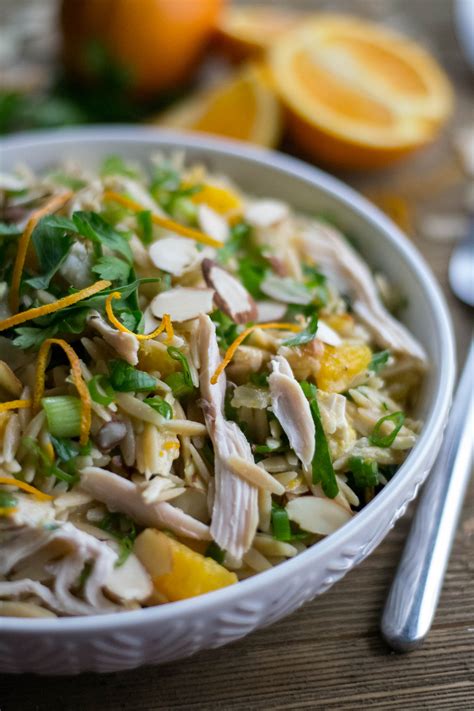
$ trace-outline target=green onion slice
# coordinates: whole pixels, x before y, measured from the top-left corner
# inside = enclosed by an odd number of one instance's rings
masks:
[[[272,507],[271,520],[272,521],[273,537],[279,541],[288,541],[292,540],[292,533],[288,514],[284,508],[274,504]]]
[[[87,384],[91,398],[95,402],[102,405],[107,406],[113,402],[115,397],[114,391],[104,374],[94,375]]]
[[[312,415],[315,426],[315,453],[312,464],[312,479],[314,484],[320,483],[325,494],[330,498],[334,498],[338,494],[339,490],[329,450],[329,446],[324,431],[316,396],[317,390],[316,386],[303,380],[300,385],[309,402]]]
[[[405,421],[405,416],[403,412],[397,411],[383,417],[378,420],[369,438],[369,441],[372,445],[384,448],[390,447],[396,438]],[[394,429],[387,435],[381,435],[381,429],[385,421],[394,423]]]
[[[375,487],[379,482],[379,474],[377,462],[373,459],[356,457],[354,456],[349,459],[348,466],[353,475],[355,484],[357,488],[363,489],[367,487]]]
[[[81,418],[81,410],[82,406],[81,401],[78,397],[63,395],[43,397],[41,401],[46,414],[49,432],[54,436],[63,438],[75,437],[80,435]]]
[[[167,420],[172,419],[173,411],[171,405],[159,396],[145,398],[144,402],[161,415]]]

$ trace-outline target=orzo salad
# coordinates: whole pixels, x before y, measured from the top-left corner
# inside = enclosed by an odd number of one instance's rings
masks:
[[[43,617],[106,613],[177,601],[230,585],[291,558],[345,524],[386,485],[415,443],[422,424],[410,415],[427,363],[422,346],[390,312],[397,297],[384,275],[372,273],[352,244],[328,216],[300,215],[282,201],[249,196],[225,176],[210,174],[202,165],[187,165],[182,155],[155,155],[147,166],[125,163],[118,155],[107,158],[95,173],[68,162],[38,175],[24,166],[0,177],[0,615]]]

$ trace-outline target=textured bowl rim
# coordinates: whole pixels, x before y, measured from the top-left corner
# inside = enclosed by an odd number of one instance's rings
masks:
[[[258,595],[260,590],[283,583],[284,579],[309,565],[316,564],[319,555],[329,554],[354,538],[361,528],[374,529],[377,523],[378,513],[382,508],[391,507],[395,513],[397,501],[403,499],[401,493],[412,472],[422,465],[431,450],[439,446],[451,401],[456,369],[455,344],[452,323],[443,294],[431,270],[418,250],[391,220],[359,193],[338,179],[293,157],[238,141],[163,129],[125,125],[105,125],[20,133],[0,141],[1,151],[30,148],[32,152],[41,146],[70,141],[75,148],[80,144],[106,143],[110,140],[119,140],[128,144],[149,142],[151,146],[166,147],[165,141],[181,145],[183,149],[191,148],[244,159],[251,163],[263,165],[313,184],[316,189],[346,204],[361,217],[372,224],[409,265],[427,296],[434,322],[439,360],[435,387],[436,395],[427,416],[419,440],[391,481],[364,509],[338,530],[299,555],[271,569],[223,589],[190,599],[132,611],[82,617],[47,619],[2,618],[2,632],[14,633],[21,637],[37,633],[66,636],[70,633],[84,634],[109,632],[142,625],[159,625],[161,620],[177,620],[190,613],[202,615],[208,610],[237,602],[244,593]]]

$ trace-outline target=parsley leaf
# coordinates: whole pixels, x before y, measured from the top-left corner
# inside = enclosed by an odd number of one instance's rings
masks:
[[[109,255],[98,258],[99,259],[92,268],[92,272],[98,275],[102,279],[119,282],[120,283],[126,283],[130,274],[130,265],[126,263],[123,259],[114,256]]]
[[[155,378],[144,371],[139,370],[122,360],[113,360],[109,363],[110,383],[113,389],[120,392],[147,392],[155,389],[157,382]]]
[[[53,220],[49,217],[44,217],[38,224],[34,230],[32,236],[32,240],[37,257],[41,274],[26,280],[26,283],[35,289],[47,289],[52,278],[59,269],[67,256],[73,242],[72,236],[68,235],[63,226],[57,224],[57,220]]]
[[[244,286],[251,295],[255,298],[262,298],[262,293],[260,287],[269,271],[266,265],[255,260],[253,256],[246,256],[239,259],[238,270],[238,274]]]
[[[318,314],[313,314],[310,318],[308,323],[306,327],[295,336],[283,342],[282,345],[293,347],[305,344],[311,342],[316,336],[318,325]]]
[[[78,211],[73,214],[73,221],[78,232],[100,246],[105,246],[112,250],[117,252],[123,256],[131,263],[133,259],[132,253],[127,239],[123,234],[119,232],[95,212]]]

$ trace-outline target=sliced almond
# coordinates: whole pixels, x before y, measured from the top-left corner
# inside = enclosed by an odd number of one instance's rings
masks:
[[[232,456],[227,459],[227,464],[233,473],[249,482],[258,488],[267,490],[276,495],[281,495],[286,492],[284,486],[273,477],[263,468],[239,456]]]
[[[113,599],[119,601],[133,601],[142,602],[151,595],[153,588],[152,582],[150,577],[144,566],[136,555],[131,553],[122,565],[113,568],[109,575],[105,584],[105,588]]]
[[[201,314],[206,314],[212,312],[213,308],[214,289],[202,289],[186,287],[177,287],[161,293],[154,298],[150,305],[153,315],[161,319],[165,314],[169,314],[172,321],[181,322],[196,318]]]
[[[260,286],[261,291],[268,297],[290,304],[295,304],[306,305],[310,303],[312,299],[311,293],[307,290],[303,284],[289,277],[280,277],[273,273],[269,273],[264,279]]]
[[[245,210],[245,219],[253,226],[265,228],[276,224],[284,219],[288,216],[289,212],[288,206],[284,203],[277,200],[257,200]]]
[[[323,535],[328,535],[336,530],[353,517],[351,512],[329,499],[310,496],[303,496],[294,499],[289,502],[286,508],[287,513],[290,519],[295,522],[304,530],[313,533]]]
[[[319,321],[317,327],[316,338],[325,343],[332,346],[338,346],[342,344],[342,340],[338,334],[330,327],[323,321]]]
[[[20,397],[23,388],[22,384],[8,364],[4,361],[0,361],[0,387],[16,398]]]
[[[257,316],[256,321],[259,323],[272,322],[282,320],[287,310],[287,304],[269,300],[267,301],[261,301],[257,302]]]
[[[215,290],[214,299],[216,305],[236,323],[243,324],[255,319],[257,313],[256,304],[251,296],[245,288],[237,279],[224,269],[218,265],[212,260],[205,258],[202,263],[202,272],[207,285]]]
[[[198,220],[199,226],[204,233],[209,235],[220,242],[224,242],[228,239],[230,232],[229,226],[226,220],[214,210],[205,204],[200,204],[198,210]]]
[[[199,253],[193,241],[183,238],[175,236],[170,236],[159,240],[153,243],[149,248],[149,255],[151,260],[156,267],[175,276],[180,276],[194,266],[199,259]]]

